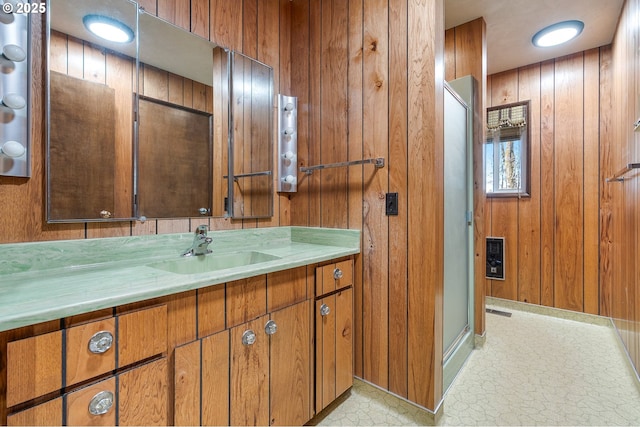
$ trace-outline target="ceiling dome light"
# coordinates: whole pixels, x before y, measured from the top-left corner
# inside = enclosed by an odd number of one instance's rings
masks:
[[[85,26],[90,32],[99,37],[109,41],[121,43],[127,43],[132,41],[134,37],[134,33],[133,30],[123,23],[112,18],[100,15],[87,15],[82,19]]]
[[[551,25],[539,31],[533,36],[532,41],[533,45],[539,47],[552,47],[566,42],[578,36],[582,31],[584,27],[584,23],[577,20],[570,20]]]

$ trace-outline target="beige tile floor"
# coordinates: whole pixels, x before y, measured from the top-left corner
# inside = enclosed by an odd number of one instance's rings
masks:
[[[640,387],[631,372],[614,330],[607,321],[596,317],[586,317],[579,321],[570,319],[577,316],[560,311],[561,318],[529,312],[530,307],[494,300],[488,307],[513,313],[510,318],[487,313],[487,338],[483,347],[474,351],[456,379],[445,397],[443,413],[437,425],[629,425],[640,426]],[[433,419],[422,410],[363,382],[356,381],[351,391],[332,410],[321,413],[314,421],[319,425],[430,425]]]

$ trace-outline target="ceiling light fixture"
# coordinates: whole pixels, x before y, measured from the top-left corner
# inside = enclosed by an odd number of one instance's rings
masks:
[[[85,26],[90,32],[99,37],[112,42],[125,43],[131,42],[134,38],[134,34],[133,30],[123,23],[119,21],[109,17],[101,15],[87,15],[82,19]]]
[[[532,41],[533,45],[537,47],[552,47],[569,41],[575,38],[581,33],[584,27],[583,21],[573,20],[561,22],[549,26],[539,31],[533,36]]]

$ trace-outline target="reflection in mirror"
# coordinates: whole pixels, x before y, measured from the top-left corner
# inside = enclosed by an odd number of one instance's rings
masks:
[[[140,63],[140,95],[138,115],[138,164],[137,185],[138,215],[150,218],[168,218],[223,215],[224,211],[212,209],[212,199],[216,200],[216,206],[224,206],[225,193],[215,193],[212,181],[221,181],[227,170],[213,169],[212,148],[213,131],[212,126],[214,100],[214,82],[213,63],[216,46],[208,41],[146,13],[141,13],[139,17]],[[216,169],[222,165],[215,163]]]
[[[530,196],[529,185],[529,133],[528,129],[529,115],[529,101],[487,108],[487,129],[484,156],[484,164],[486,193],[488,197],[525,197]]]
[[[273,186],[272,171],[272,113],[273,109],[272,68],[241,54],[232,52],[232,103],[231,107],[233,127],[232,138],[232,179],[229,191],[232,195],[232,217],[237,218],[247,218],[268,217],[272,215],[273,207],[272,190]]]
[[[133,108],[132,95],[136,90],[136,40],[123,43],[110,42],[90,34],[83,24],[83,18],[89,14],[110,16],[128,27],[135,33],[137,29],[137,4],[126,0],[84,1],[79,0],[49,1],[47,8],[49,16],[48,29],[48,59],[49,73],[47,118],[48,128],[48,218],[49,222],[82,220],[128,219],[134,217],[133,192]]]

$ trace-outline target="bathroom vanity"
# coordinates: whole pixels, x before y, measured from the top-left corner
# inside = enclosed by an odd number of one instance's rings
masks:
[[[302,425],[352,385],[352,306],[353,258],[360,250],[360,231],[295,227],[210,232],[212,255],[180,257],[194,237],[187,234],[0,245],[0,331],[0,423],[14,425]]]

